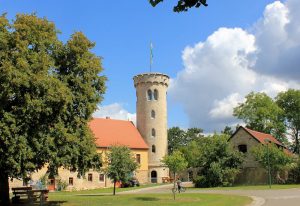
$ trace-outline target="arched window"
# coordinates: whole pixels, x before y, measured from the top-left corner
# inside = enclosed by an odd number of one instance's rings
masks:
[[[151,133],[152,138],[153,137],[157,136],[156,135],[156,131],[153,127]]]
[[[158,90],[156,88],[154,91],[154,100],[158,100]]]
[[[153,109],[151,112],[151,118],[154,119],[155,119],[155,111]]]
[[[152,99],[152,91],[149,89],[147,92],[147,98],[150,102]]]
[[[152,145],[152,153],[155,153],[156,152],[156,148],[155,145]]]

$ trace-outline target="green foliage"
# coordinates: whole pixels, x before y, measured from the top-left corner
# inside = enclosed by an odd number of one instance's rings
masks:
[[[115,183],[118,181],[126,182],[127,181],[131,178],[133,172],[137,169],[138,165],[129,148],[125,146],[113,146],[108,150],[110,150],[107,155],[106,163],[107,165],[106,171],[105,171],[108,177],[113,180],[114,184],[114,195],[115,193]]]
[[[56,190],[59,191],[63,191],[67,188],[68,184],[66,181],[62,181],[60,178],[57,182],[57,185]]]
[[[208,6],[207,1],[208,0],[178,0],[178,2],[176,6],[174,6],[173,11],[176,12],[189,11],[187,10],[193,7],[197,8],[201,6],[201,5]],[[154,7],[158,4],[164,0],[149,0],[150,4]]]
[[[171,172],[176,173],[177,173],[186,169],[188,165],[188,164],[182,152],[178,151],[174,151],[171,155],[168,155],[163,158],[162,162],[169,168]]]
[[[254,93],[252,92],[246,96],[246,100],[244,103],[240,103],[234,110],[233,115],[242,120],[246,123],[248,128],[258,131],[266,133],[271,134],[277,138],[280,142],[286,143],[287,141],[285,134],[286,129],[285,127],[283,115],[284,113],[282,109],[268,96],[264,93]]]
[[[276,102],[280,108],[284,111],[284,114],[283,114],[287,128],[290,129],[287,131],[291,131],[291,137],[292,135],[294,141],[293,148],[295,153],[300,154],[300,145],[299,141],[300,129],[300,90],[289,89],[288,91],[279,93],[276,98]]]
[[[230,126],[225,126],[224,130],[222,131],[221,132],[221,133],[231,136],[234,132]]]
[[[287,154],[283,151],[283,148],[278,148],[275,144],[267,143],[269,144],[265,145],[260,144],[252,149],[251,152],[253,155],[256,161],[258,161],[267,171],[270,164],[271,176],[273,176],[274,177],[278,172],[286,170],[290,166],[293,161],[293,157]]]
[[[53,23],[44,18],[39,18],[35,15],[27,15],[19,14],[10,24],[5,15],[0,16],[0,141],[0,169],[2,173],[0,183],[0,188],[6,178],[22,178],[42,167],[48,162],[50,174],[55,175],[58,167],[62,166],[73,170],[77,170],[79,175],[83,175],[89,168],[100,169],[101,159],[97,153],[93,137],[87,124],[100,101],[105,90],[105,77],[98,75],[102,70],[101,59],[90,51],[95,46],[80,32],[75,32],[65,44],[57,38],[58,31]]]
[[[300,160],[298,156],[296,159],[295,157],[295,161],[291,164],[291,167],[288,174],[288,183],[294,183],[299,184],[300,182]]]
[[[232,184],[237,174],[239,173],[241,164],[243,160],[243,155],[239,152],[232,149],[232,147],[228,141],[228,136],[223,134],[219,135],[215,134],[215,135],[208,137],[199,139],[198,141],[194,141],[190,143],[187,147],[183,149],[183,153],[185,156],[190,166],[199,169],[198,176],[194,181],[197,187],[207,187],[224,186],[228,186]]]
[[[188,145],[188,143],[194,140],[196,140],[204,136],[201,134],[203,131],[202,129],[198,128],[190,128],[186,131],[181,129],[178,127],[173,127],[169,129],[168,130],[168,152],[170,155],[173,151],[178,150],[183,147]]]

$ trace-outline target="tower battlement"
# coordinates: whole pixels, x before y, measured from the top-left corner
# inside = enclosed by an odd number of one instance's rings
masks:
[[[167,88],[169,84],[169,76],[166,75],[161,73],[144,73],[142,74],[141,74],[134,76],[134,86],[136,87],[140,84],[159,84],[165,85]]]

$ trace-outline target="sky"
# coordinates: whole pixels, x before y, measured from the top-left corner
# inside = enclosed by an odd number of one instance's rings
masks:
[[[173,13],[172,8],[177,1],[166,0],[154,8],[145,0],[118,1],[80,0],[73,1],[69,0],[0,0],[0,13],[7,13],[7,17],[12,20],[19,13],[35,13],[40,17],[45,17],[56,24],[57,29],[60,30],[59,38],[65,43],[74,31],[82,31],[88,38],[96,43],[93,53],[103,58],[104,75],[108,77],[106,94],[94,116],[99,117],[109,116],[118,119],[129,119],[135,121],[136,103],[135,90],[132,79],[135,74],[149,72],[150,41],[154,44],[153,52],[154,58],[152,71],[164,73],[170,76],[171,82],[168,92],[168,127],[178,126],[183,128],[194,127],[203,128],[205,132],[221,131],[226,125],[236,125],[239,121],[232,116],[232,109],[240,103],[249,92],[264,92],[273,97],[279,92],[284,91],[290,88],[300,89],[300,12],[300,0],[277,1],[269,0],[244,0],[218,1],[208,0],[209,6],[191,10],[181,13]]]

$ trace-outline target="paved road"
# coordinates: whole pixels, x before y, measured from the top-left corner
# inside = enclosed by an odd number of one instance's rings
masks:
[[[271,190],[201,190],[196,189],[185,191],[191,193],[201,193],[222,194],[228,194],[248,196],[252,197],[255,201],[250,206],[300,206],[300,191],[299,187],[294,189]],[[172,186],[170,183],[169,185],[165,185],[161,186],[146,188],[131,191],[121,192],[123,193],[132,194],[132,193],[136,194],[155,193],[170,193]]]

